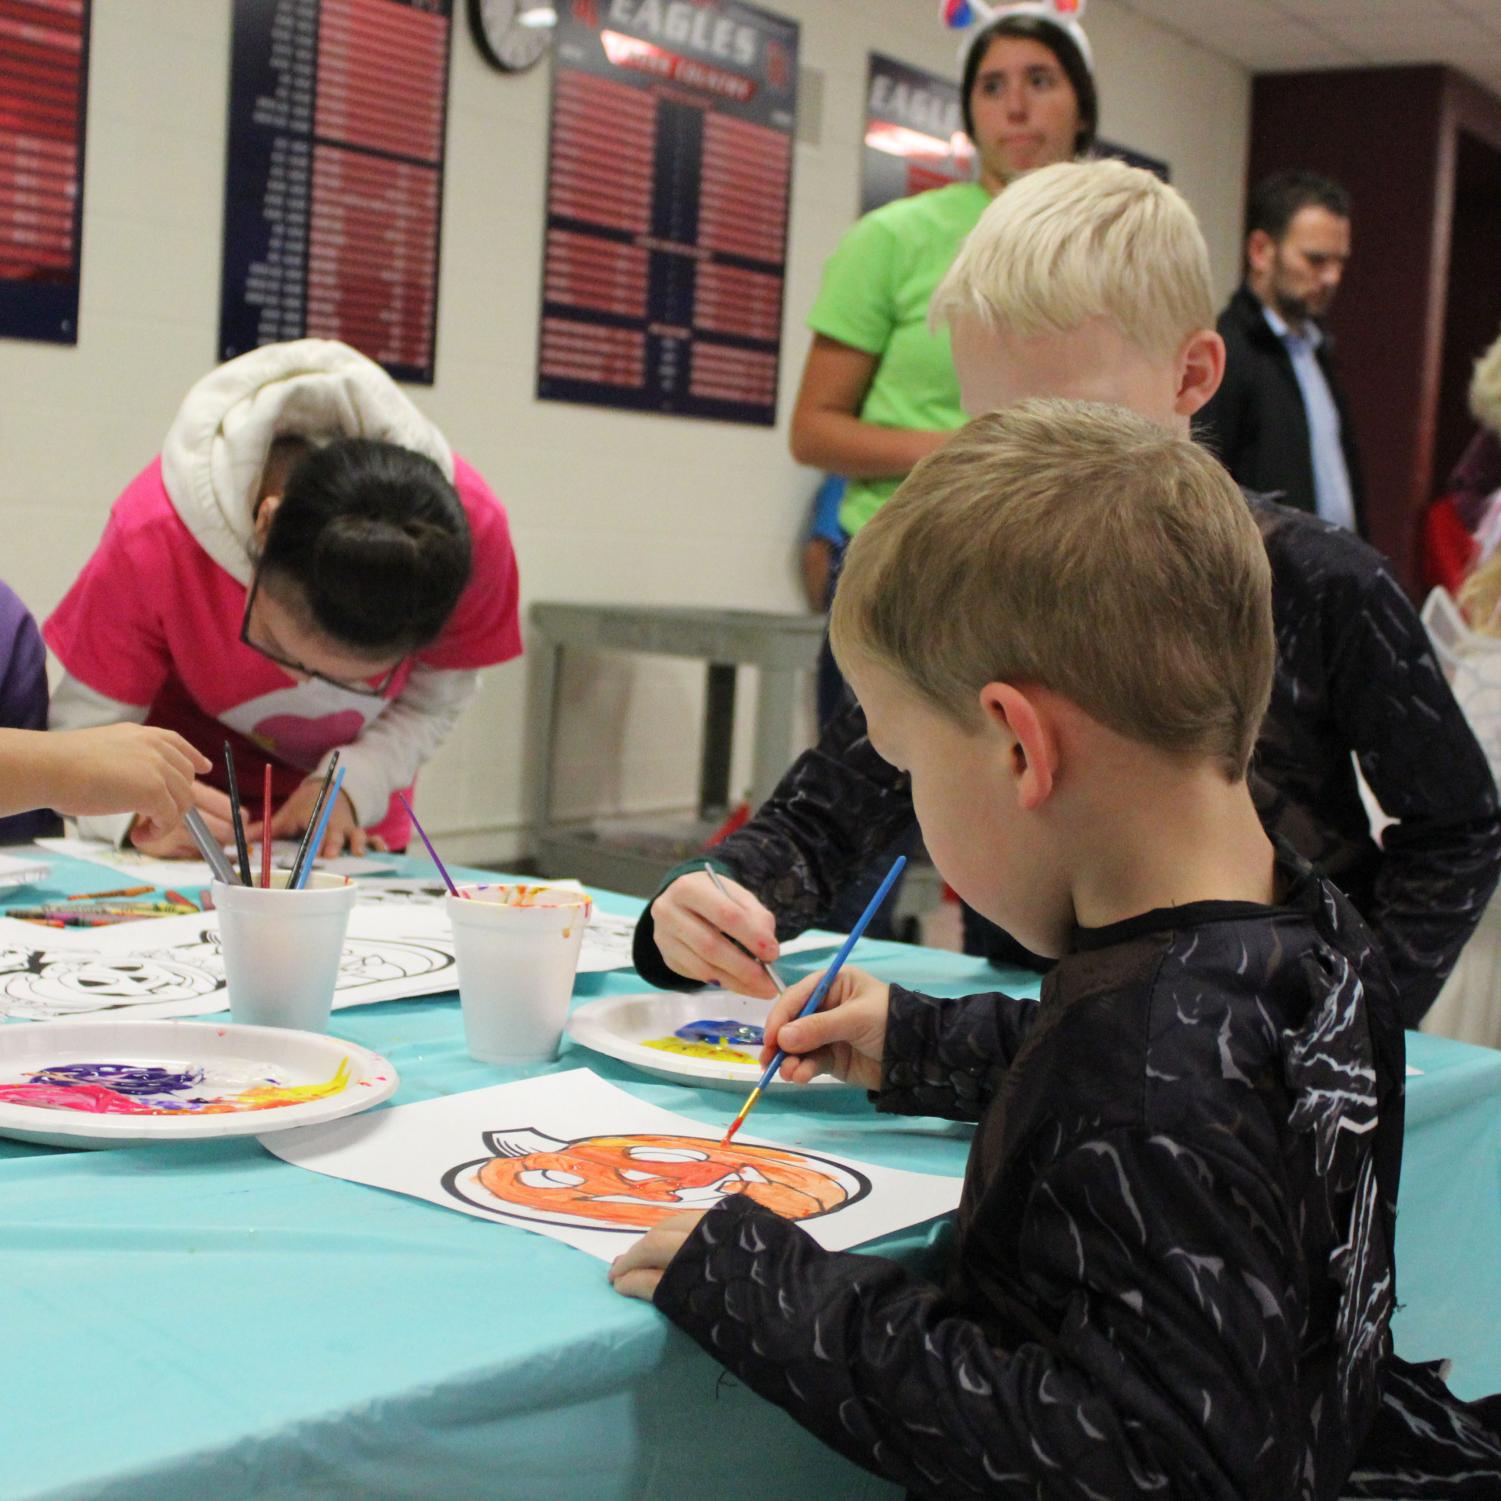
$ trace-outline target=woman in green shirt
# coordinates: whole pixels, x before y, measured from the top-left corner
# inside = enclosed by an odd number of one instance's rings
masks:
[[[979,156],[979,181],[936,189],[884,205],[856,222],[825,266],[822,286],[809,320],[814,333],[792,419],[791,448],[796,460],[850,478],[839,520],[850,535],[871,518],[911,468],[965,421],[946,331],[930,332],[926,321],[929,298],[992,196],[1020,173],[1087,152],[1096,134],[1097,102],[1087,42],[1079,25],[1043,4],[1017,5],[978,31],[966,51],[961,92],[966,130]]]

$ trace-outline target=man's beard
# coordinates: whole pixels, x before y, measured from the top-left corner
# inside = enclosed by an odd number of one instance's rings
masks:
[[[1287,291],[1278,278],[1274,278],[1272,286],[1273,297],[1279,314],[1288,324],[1301,324],[1312,319],[1321,319],[1327,311],[1332,299],[1332,293],[1316,293],[1311,296],[1301,296]]]
[[[1274,295],[1278,312],[1284,321],[1290,324],[1302,324],[1314,316],[1306,299],[1289,294],[1274,288]]]

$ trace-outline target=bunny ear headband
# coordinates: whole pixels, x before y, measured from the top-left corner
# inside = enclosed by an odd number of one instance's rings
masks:
[[[1028,16],[1047,21],[1059,28],[1075,43],[1089,71],[1093,74],[1093,60],[1088,40],[1080,23],[1087,0],[1025,0],[1021,3],[993,4],[983,0],[939,0],[940,18],[950,29],[970,31],[961,49],[963,59],[974,39],[991,23],[1013,16]]]

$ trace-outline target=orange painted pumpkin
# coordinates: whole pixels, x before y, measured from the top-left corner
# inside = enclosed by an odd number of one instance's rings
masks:
[[[558,1224],[607,1229],[646,1229],[683,1210],[711,1208],[727,1195],[742,1194],[787,1218],[806,1219],[841,1207],[869,1191],[864,1179],[837,1164],[789,1150],[751,1145],[723,1147],[712,1139],[670,1135],[596,1136],[563,1143],[528,1131],[531,1142],[546,1141],[550,1149],[494,1157],[478,1166],[477,1182],[495,1212]],[[507,1151],[509,1133],[493,1133],[487,1138],[495,1150]],[[469,1203],[481,1202],[473,1190],[463,1192],[465,1173],[453,1186]]]

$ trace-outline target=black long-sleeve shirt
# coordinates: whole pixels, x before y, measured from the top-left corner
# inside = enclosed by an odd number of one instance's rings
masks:
[[[1501,1478],[1501,1446],[1431,1378],[1391,1360],[1388,1322],[1395,1298],[1392,1246],[1402,1125],[1403,1060],[1387,970],[1366,929],[1342,897],[1298,862],[1284,865],[1282,905],[1200,902],[1080,934],[1033,1003],[995,994],[937,1001],[893,987],[879,1108],[980,1120],[965,1179],[953,1270],[942,1289],[879,1257],[824,1252],[802,1229],[742,1197],[708,1213],[666,1270],[654,1301],[720,1362],[850,1459],[927,1497],[1198,1498],[1231,1501],[1333,1501],[1343,1490],[1385,1397],[1384,1453],[1361,1455],[1371,1486],[1443,1470],[1455,1487],[1353,1493],[1492,1497]],[[1423,1457],[1433,1418],[1443,1418],[1446,1452]]]
[[[1277,657],[1272,696],[1253,761],[1252,790],[1264,823],[1343,888],[1377,934],[1395,976],[1402,1020],[1415,1026],[1432,1002],[1483,912],[1501,872],[1501,811],[1489,766],[1446,682],[1415,611],[1382,556],[1349,533],[1308,514],[1249,497],[1271,564]],[[913,821],[909,782],[874,753],[858,705],[833,720],[816,746],[799,758],[749,823],[713,850],[714,862],[755,893],[776,917],[781,939],[822,922],[838,893]],[[688,984],[660,959],[649,909],[636,930],[635,967],[653,984],[669,988]],[[1376,845],[1358,789],[1354,760],[1393,824]]]

